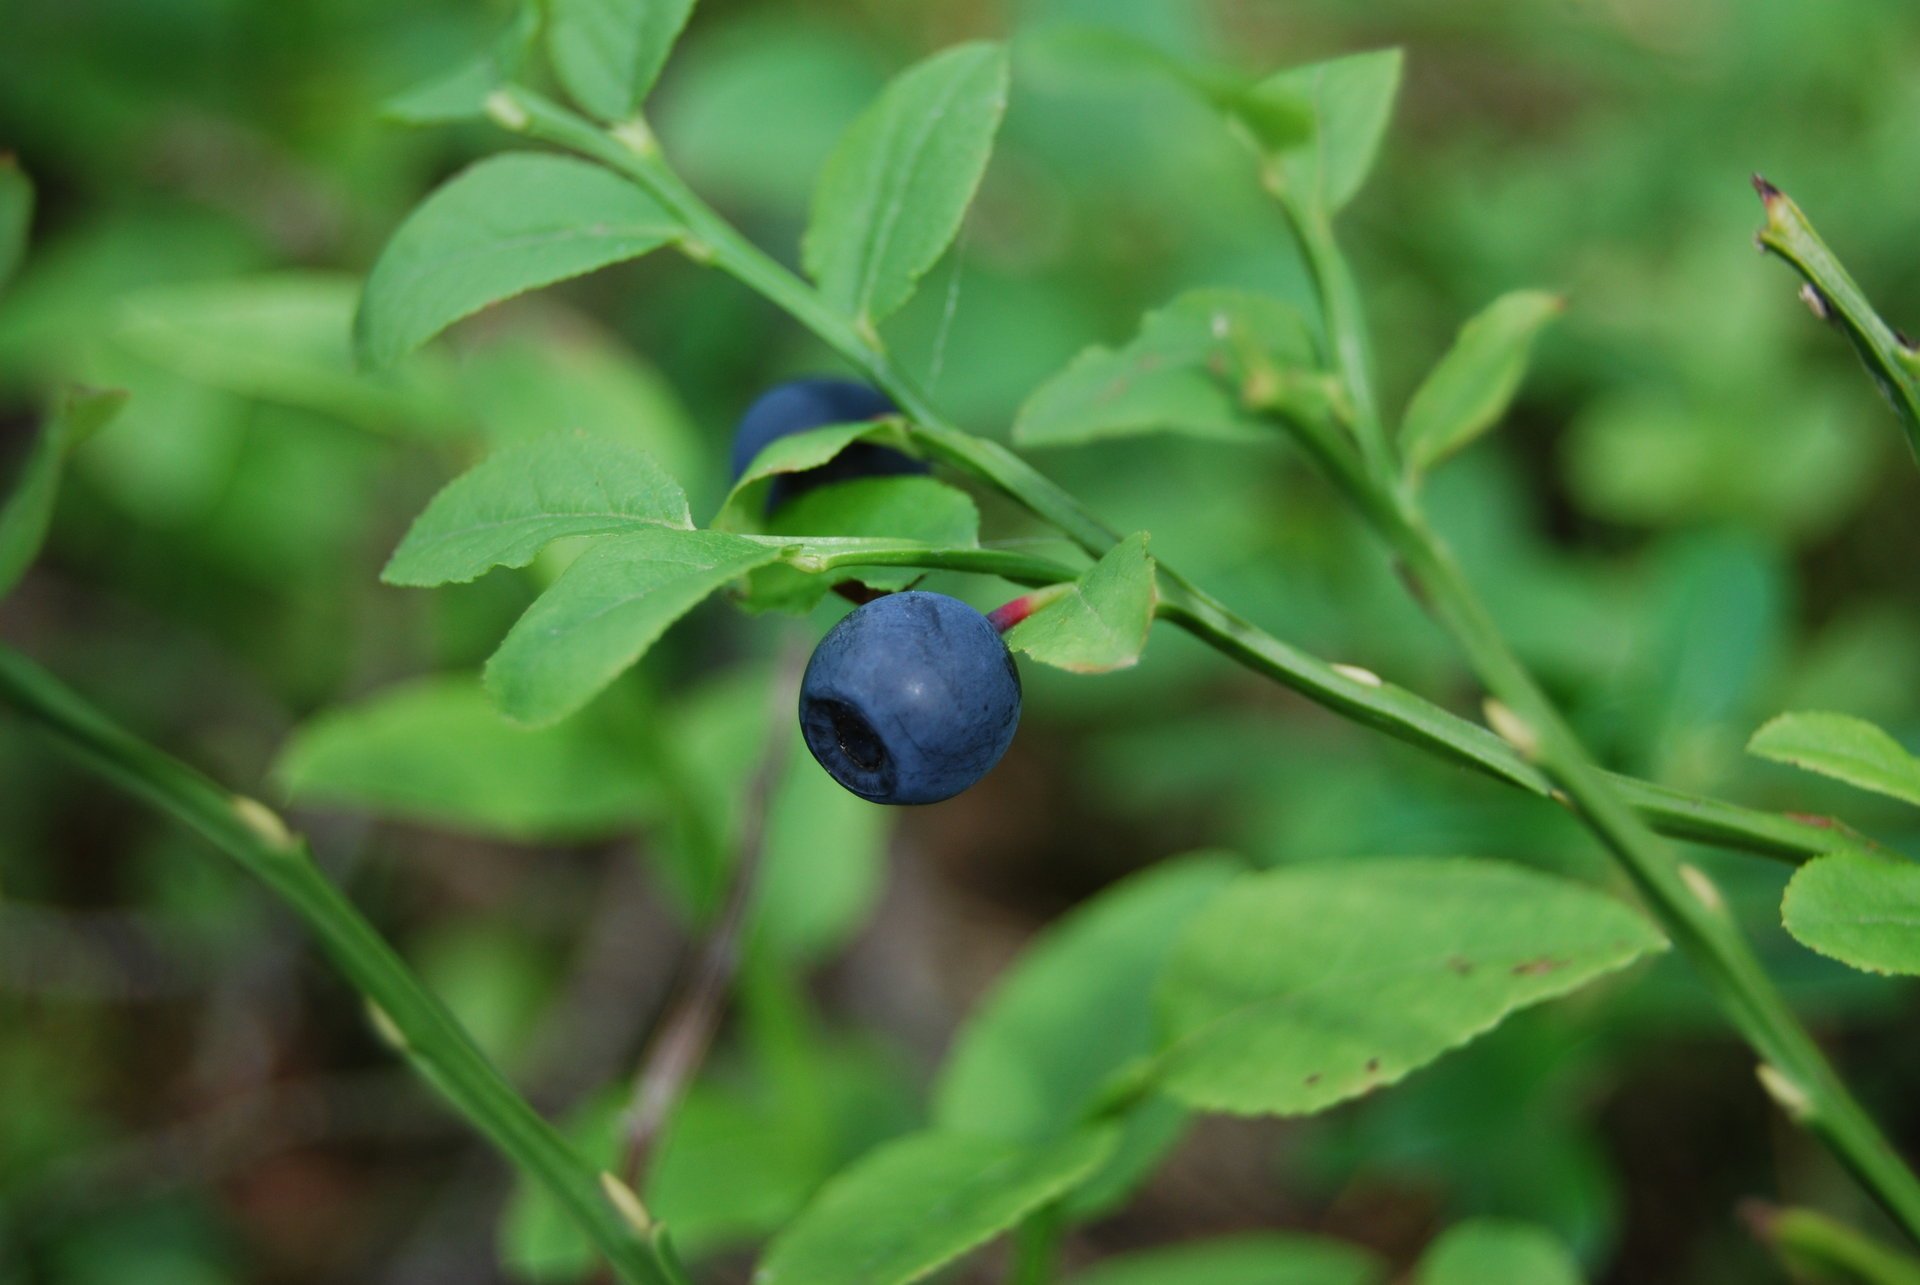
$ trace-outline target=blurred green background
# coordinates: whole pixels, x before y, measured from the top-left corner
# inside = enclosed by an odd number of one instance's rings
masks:
[[[603,1122],[691,937],[719,899],[741,800],[764,743],[771,656],[825,627],[707,607],[585,716],[533,738],[505,731],[472,676],[552,565],[434,593],[379,586],[378,568],[426,497],[488,445],[562,426],[621,436],[652,449],[710,514],[733,419],[772,380],[836,366],[810,338],[737,285],[664,254],[487,312],[389,378],[355,373],[346,334],[360,275],[413,201],[499,139],[481,127],[415,132],[381,121],[381,101],[486,47],[508,9],[460,0],[10,0],[0,31],[0,132],[41,192],[26,269],[0,297],[0,480],[12,473],[50,389],[69,378],[129,388],[127,413],[77,454],[44,562],[0,611],[0,632],[136,728],[241,789],[294,805],[320,856],[544,1110]],[[1390,394],[1403,398],[1464,317],[1508,288],[1545,285],[1570,296],[1506,429],[1437,479],[1433,509],[1523,651],[1614,767],[1767,807],[1831,810],[1896,843],[1910,819],[1741,755],[1750,730],[1783,707],[1836,708],[1920,737],[1919,509],[1908,451],[1842,343],[1795,302],[1790,274],[1753,253],[1753,170],[1795,195],[1893,318],[1920,316],[1920,11],[1906,0],[1379,0],[1030,0],[995,4],[705,0],[662,80],[649,115],[681,170],[731,218],[791,262],[821,157],[894,69],[957,38],[1010,35],[1016,80],[1001,144],[959,244],[888,337],[960,423],[999,437],[1023,396],[1086,344],[1124,338],[1141,311],[1192,285],[1255,286],[1306,299],[1302,265],[1240,151],[1204,109],[1150,80],[1089,72],[1059,32],[1092,21],[1251,73],[1385,43],[1407,46],[1409,76],[1380,165],[1346,220]],[[581,1279],[578,1251],[375,1041],[356,1002],[263,895],[198,845],[0,721],[0,1281],[68,1284]],[[1089,680],[1028,668],[1026,726],[1002,767],[962,799],[899,816],[839,796],[803,758],[782,786],[744,995],[669,1137],[646,1194],[715,1281],[745,1280],[751,1247],[850,1156],[923,1118],[926,1079],[959,1019],[1038,926],[1113,879],[1176,851],[1226,845],[1262,864],[1469,851],[1609,878],[1593,846],[1555,811],[1332,718],[1163,629],[1138,670]],[[1558,1230],[1599,1281],[1711,1283],[1778,1279],[1735,1213],[1747,1196],[1819,1205],[1873,1230],[1876,1216],[1814,1143],[1780,1124],[1685,966],[1672,958],[1508,1025],[1392,1091],[1307,1122],[1201,1121],[1127,1206],[1074,1233],[1068,1260],[1249,1227],[1320,1230],[1408,1262],[1439,1225],[1476,1212],[1528,1217]],[[1363,531],[1292,455],[1151,438],[1035,460],[1225,600],[1285,638],[1473,713],[1478,693]],[[1741,907],[1772,968],[1909,1154],[1920,1154],[1915,993],[1818,960],[1777,929],[1785,866],[1697,852]],[[979,582],[944,586],[988,606],[1012,591]],[[952,1277],[996,1280],[992,1255]],[[1021,529],[988,499],[989,532]]]

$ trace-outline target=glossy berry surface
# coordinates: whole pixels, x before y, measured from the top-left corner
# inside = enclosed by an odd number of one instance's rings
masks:
[[[890,804],[924,804],[951,798],[976,782],[998,762],[1012,740],[1021,709],[1021,685],[1011,653],[987,618],[969,605],[937,592],[909,591],[880,597],[844,617],[817,645],[803,678],[799,711],[803,734],[813,756],[846,789],[871,801]]]
[[[748,408],[737,426],[731,453],[731,480],[736,482],[762,449],[781,437],[829,425],[861,422],[897,413],[897,407],[884,394],[867,385],[847,380],[812,378],[784,382],[765,393]],[[927,465],[899,451],[867,442],[855,443],[818,469],[775,477],[768,499],[769,511],[790,498],[821,485],[860,478],[926,473]]]

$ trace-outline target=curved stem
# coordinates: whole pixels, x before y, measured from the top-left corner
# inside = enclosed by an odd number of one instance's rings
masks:
[[[656,1223],[634,1221],[639,1206],[627,1188],[593,1172],[487,1060],[457,1021],[412,973],[395,951],[313,863],[304,845],[264,804],[232,794],[201,774],[124,731],[26,658],[0,646],[0,699],[96,771],[197,831],[272,889],[302,919],[349,982],[366,997],[374,1023],[428,1081],[517,1167],[542,1182],[624,1280],[639,1285],[685,1285],[686,1279]]]

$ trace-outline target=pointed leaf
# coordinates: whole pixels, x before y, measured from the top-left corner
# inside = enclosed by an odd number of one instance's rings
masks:
[[[1040,388],[1021,407],[1014,428],[1015,441],[1031,446],[1076,444],[1107,437],[1166,432],[1233,441],[1272,441],[1276,431],[1247,397],[1254,391],[1269,405],[1296,383],[1304,395],[1318,379],[1313,341],[1297,310],[1276,299],[1240,291],[1209,289],[1190,292],[1144,317],[1137,337],[1120,349],[1090,348]]]
[[[0,154],[0,288],[4,288],[24,256],[32,218],[35,196],[33,185],[13,154]]]
[[[1638,913],[1611,898],[1566,880],[1497,862],[1462,857],[1306,864],[1248,877],[1231,886],[1189,924],[1158,989],[1167,1042],[1161,1065],[1162,1082],[1172,1095],[1199,1107],[1243,1113],[1306,1114],[1389,1084],[1493,1027],[1516,1009],[1564,994],[1665,944]]]
[[[1309,140],[1274,151],[1270,156],[1286,192],[1301,199],[1323,217],[1332,217],[1353,198],[1371,168],[1392,112],[1402,70],[1402,53],[1397,48],[1350,55],[1282,72],[1259,83],[1256,89],[1279,96],[1298,96],[1312,105],[1316,127]]]
[[[1427,1252],[1417,1270],[1413,1285],[1493,1285],[1497,1282],[1530,1285],[1582,1285],[1583,1278],[1570,1252],[1553,1234],[1535,1225],[1502,1219],[1484,1218],[1463,1223],[1446,1232]]]
[[[680,231],[676,221],[639,187],[597,165],[568,157],[529,153],[510,153],[482,160],[440,187],[409,215],[384,250],[369,276],[356,320],[356,339],[363,358],[377,365],[388,365],[458,320],[502,299],[644,254],[672,240]]]
[[[956,488],[925,476],[861,478],[823,486],[786,500],[765,523],[769,534],[801,537],[890,539],[915,542],[938,548],[969,548],[978,546],[979,513],[971,497]],[[814,602],[840,580],[854,580],[880,592],[902,590],[926,574],[915,568],[841,568],[825,574],[806,576]],[[771,567],[764,574],[778,578],[803,575],[792,567]]]
[[[685,494],[645,452],[622,443],[573,432],[555,434],[496,453],[443,488],[415,521],[381,576],[389,584],[423,586],[472,580],[497,566],[526,566],[548,543],[564,537],[624,532],[647,526],[692,528]]]
[[[1850,851],[1817,858],[1797,871],[1787,887],[1782,908],[1784,926],[1803,946],[1860,970],[1885,974],[1920,975],[1920,865]]]
[[[1920,805],[1920,761],[1875,724],[1847,715],[1828,712],[1795,712],[1780,715],[1760,728],[1748,742],[1749,753],[1840,780],[1850,785]]]
[[[939,1131],[922,1132],[881,1146],[834,1179],[768,1249],[754,1277],[755,1285],[902,1285],[920,1279],[1019,1222],[1028,1213],[1063,1193],[1100,1163],[1114,1143],[1112,1130],[1083,1131],[1060,1141],[1037,1146],[993,1138]]]
[[[1501,297],[1465,324],[1452,347],[1428,374],[1408,405],[1400,436],[1408,470],[1416,476],[1486,432],[1505,414],[1523,379],[1535,335],[1565,309],[1563,297],[1538,291],[1517,291]]]
[[[393,96],[380,106],[383,118],[410,125],[435,125],[485,119],[488,95],[514,81],[532,51],[541,27],[540,0],[521,0],[510,23],[491,50],[446,73]]]
[[[982,176],[1006,102],[1008,75],[1006,49],[992,43],[970,43],[943,51],[902,73],[844,134],[820,174],[803,248],[805,265],[833,306],[867,327],[886,318],[910,297],[914,285],[951,244]]]
[[[899,420],[885,419],[819,427],[777,438],[760,451],[732,487],[712,525],[726,529],[739,529],[756,524],[764,509],[768,482],[778,475],[806,472],[830,462],[857,441],[868,441],[903,450],[909,441]]]
[[[516,623],[485,667],[486,686],[509,717],[531,726],[553,722],[577,710],[622,672],[633,665],[672,623],[726,583],[780,557],[778,548],[719,532],[657,527],[599,541],[582,554]]]
[[[611,729],[580,718],[552,728],[529,730],[507,721],[472,675],[431,677],[385,689],[356,703],[332,709],[298,728],[281,753],[274,772],[294,802],[348,807],[377,816],[424,822],[478,834],[525,841],[561,841],[608,836],[655,817],[660,797]]]
[[[1136,665],[1147,641],[1157,599],[1153,559],[1146,552],[1147,534],[1141,531],[1119,543],[1070,585],[1041,590],[1025,599],[1037,604],[1032,613],[1004,633],[1006,645],[1047,664],[1079,673],[1097,673]]]
[[[14,588],[39,553],[50,525],[66,460],[72,449],[113,419],[128,397],[124,391],[74,387],[63,390],[28,454],[10,494],[0,501],[0,599]]]
[[[620,122],[636,116],[693,8],[693,0],[550,0],[548,52],[556,74],[570,96],[587,111],[605,121]]]
[[[1386,1279],[1386,1265],[1364,1249],[1322,1237],[1289,1233],[1253,1233],[1129,1254],[1103,1262],[1073,1277],[1069,1285],[1373,1285]],[[1482,1285],[1494,1285],[1493,1277]]]

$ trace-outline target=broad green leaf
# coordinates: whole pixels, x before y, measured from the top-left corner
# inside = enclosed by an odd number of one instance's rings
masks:
[[[1143,319],[1138,336],[1120,349],[1090,348],[1031,395],[1019,411],[1014,428],[1015,441],[1030,446],[1076,444],[1108,437],[1164,432],[1235,441],[1273,441],[1277,434],[1248,396],[1255,393],[1264,405],[1286,397],[1293,387],[1306,396],[1318,382],[1314,344],[1303,320],[1290,305],[1266,296],[1221,288],[1186,293]]]
[[[506,721],[473,676],[447,676],[390,687],[354,704],[334,708],[296,729],[274,767],[276,777],[295,803],[346,807],[372,814],[522,841],[556,841],[602,836],[628,829],[659,814],[659,791],[629,747],[609,728],[591,719],[576,719],[556,727],[533,730]]]
[[[933,1122],[944,1129],[1027,1140],[1050,1138],[1077,1126],[1114,1077],[1155,1050],[1155,1024],[1150,992],[1184,924],[1245,866],[1235,858],[1208,854],[1165,862],[1125,880],[1078,907],[1035,939],[960,1028],[934,1089]]]
[[[1797,712],[1780,715],[1758,729],[1746,747],[1752,754],[1843,781],[1850,785],[1920,805],[1920,761],[1884,731],[1866,720],[1830,712]]]
[[[1820,857],[1801,867],[1788,884],[1782,907],[1784,925],[1795,938],[1810,949],[1866,972],[1907,975],[1920,974],[1920,865],[1861,853],[1844,852]]]
[[[1386,1264],[1364,1249],[1317,1236],[1283,1233],[1253,1233],[1122,1255],[1072,1277],[1069,1285],[1373,1285],[1386,1279]],[[1501,1285],[1490,1279],[1481,1285]]]
[[[760,522],[769,483],[777,475],[805,472],[828,463],[856,441],[869,441],[902,450],[909,440],[901,424],[895,419],[836,425],[827,425],[777,438],[760,451],[732,487],[713,524],[730,530],[753,526]]]
[[[1920,1259],[1885,1245],[1847,1225],[1812,1209],[1763,1209],[1748,1219],[1755,1224],[1759,1239],[1770,1248],[1796,1281],[1818,1282],[1822,1285],[1920,1285]]]
[[[1019,1222],[1026,1214],[1059,1196],[1098,1165],[1114,1145],[1112,1130],[1089,1130],[1041,1146],[940,1130],[918,1133],[882,1146],[833,1179],[799,1217],[772,1242],[754,1276],[755,1285],[902,1285],[922,1278]]]
[[[541,29],[540,0],[521,0],[511,22],[490,51],[446,73],[392,97],[380,106],[383,118],[416,126],[484,120],[488,95],[512,82],[530,56]]]
[[[531,153],[510,153],[481,160],[430,194],[401,225],[372,268],[356,319],[355,337],[362,357],[376,365],[389,365],[453,323],[489,305],[524,292],[644,254],[674,239],[680,230],[674,218],[636,185],[594,164],[569,157]]]
[[[1038,604],[1031,614],[1005,632],[1006,645],[1046,664],[1079,673],[1103,672],[1136,665],[1146,643],[1157,599],[1153,559],[1146,553],[1147,534],[1141,531],[1119,543],[1071,584],[1029,595]]]
[[[1571,882],[1505,863],[1469,858],[1414,858],[1301,865],[1245,877],[1191,920],[1160,983],[1158,999],[1167,1041],[1159,1071],[1167,1092],[1198,1107],[1242,1113],[1307,1114],[1392,1083],[1529,1005],[1567,993],[1665,944],[1642,916],[1608,896]]]
[[[443,916],[408,938],[408,956],[426,986],[443,1002],[489,1060],[512,1072],[538,1050],[535,1030],[553,997],[560,974],[556,958],[543,941],[505,917]],[[479,696],[477,683],[468,688]]]
[[[1757,175],[1754,182],[1766,209],[1766,223],[1757,237],[1761,247],[1789,263],[1806,281],[1817,313],[1842,329],[1876,385],[1903,424],[1911,448],[1920,456],[1920,346],[1893,328],[1880,316],[1837,256],[1833,254],[1796,204]]]
[[[1427,1251],[1417,1270],[1413,1285],[1582,1285],[1583,1278],[1568,1249],[1552,1233],[1531,1224],[1484,1217],[1460,1224],[1447,1232]]]
[[[35,197],[33,184],[12,154],[0,152],[0,288],[4,288],[24,257],[31,223]]]
[[[636,116],[693,7],[693,0],[549,0],[548,52],[556,74],[570,96],[587,111],[607,122],[622,122]]]
[[[526,566],[549,542],[566,537],[627,532],[650,525],[689,529],[692,524],[684,493],[644,451],[578,432],[556,434],[494,454],[443,488],[415,521],[381,575],[388,584],[422,586],[473,580],[496,566]]]
[[[1007,97],[1007,54],[1001,45],[978,42],[957,46],[930,57],[895,78],[872,107],[850,126],[825,164],[817,184],[802,253],[806,267],[833,306],[868,328],[892,313],[910,297],[914,285],[951,244],[983,174]]]
[[[972,548],[978,545],[979,512],[967,493],[923,475],[859,479],[822,486],[789,499],[773,513],[766,524],[768,534],[853,539],[893,539],[942,548]],[[896,567],[840,568],[821,574],[806,574],[785,565],[769,567],[755,576],[749,607],[777,606],[785,610],[807,610],[836,583],[852,579],[882,592],[904,589],[926,574],[921,569]]]
[[[374,430],[405,424],[447,425],[457,417],[447,401],[420,383],[388,373],[356,371],[351,346],[353,315],[361,285],[345,274],[284,272],[229,280],[152,287],[126,296],[118,310],[115,337],[140,357],[199,383],[247,397],[307,408]]]
[[[1416,477],[1487,431],[1505,414],[1524,377],[1534,337],[1566,307],[1562,296],[1536,291],[1517,291],[1501,297],[1465,324],[1452,347],[1431,370],[1409,403],[1399,436],[1408,471]]]
[[[70,387],[59,394],[52,410],[29,451],[10,493],[0,500],[0,599],[14,588],[39,553],[49,528],[67,458],[72,449],[108,423],[125,403],[127,395],[122,391]]]
[[[1254,89],[1277,96],[1297,96],[1311,104],[1316,126],[1308,140],[1273,151],[1268,158],[1285,193],[1303,200],[1323,217],[1331,217],[1349,202],[1363,182],[1372,165],[1388,123],[1400,81],[1403,60],[1400,49],[1387,49],[1351,55],[1282,72],[1262,81]]]
[[[553,722],[578,709],[641,656],[675,620],[730,581],[778,558],[779,549],[720,532],[658,527],[600,540],[587,550],[521,617],[485,666],[486,686],[509,717],[532,726]]]

